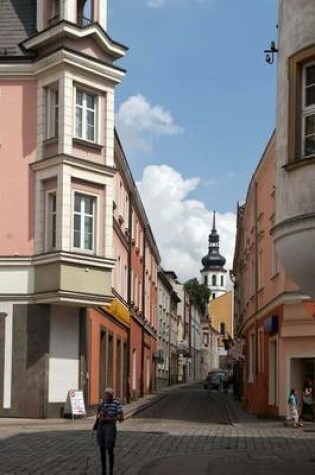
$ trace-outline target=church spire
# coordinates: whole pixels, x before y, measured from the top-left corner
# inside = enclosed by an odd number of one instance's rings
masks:
[[[202,258],[202,264],[204,268],[203,270],[207,271],[215,268],[218,269],[218,268],[222,269],[226,263],[226,259],[220,254],[219,249],[220,251],[219,240],[220,240],[219,235],[216,229],[216,213],[214,209],[213,214],[213,223],[211,232],[209,236],[208,254]]]

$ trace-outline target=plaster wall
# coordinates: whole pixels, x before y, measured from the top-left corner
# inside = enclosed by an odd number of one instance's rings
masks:
[[[28,166],[35,160],[36,148],[36,103],[37,85],[35,81],[8,81],[0,80],[0,164],[6,169],[6,173],[0,173],[0,212],[1,216],[0,239],[0,255],[31,255],[33,251],[34,215],[34,177]]]

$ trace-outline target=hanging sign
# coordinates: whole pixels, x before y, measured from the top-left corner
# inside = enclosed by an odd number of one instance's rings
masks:
[[[83,392],[82,390],[69,390],[67,396],[67,398],[64,411],[65,414],[72,414],[72,416],[78,415],[81,416],[85,416],[86,414],[84,399]]]

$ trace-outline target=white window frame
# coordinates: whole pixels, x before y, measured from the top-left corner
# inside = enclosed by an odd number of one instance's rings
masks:
[[[302,157],[305,158],[315,155],[315,152],[313,153],[306,154],[305,149],[305,128],[306,118],[313,115],[315,120],[315,103],[308,106],[306,104],[306,92],[307,88],[306,81],[306,70],[310,67],[315,67],[315,63],[307,63],[303,66],[302,77],[302,132],[301,149]],[[314,85],[315,87],[315,82]]]
[[[95,91],[80,85],[76,85],[74,88],[74,137],[81,140],[92,143],[98,143],[99,139],[99,131],[98,129],[100,101],[99,100],[99,94]],[[87,119],[88,111],[93,111],[94,115],[94,124],[93,122],[94,132],[93,139],[88,138],[88,124]],[[82,133],[77,133],[77,108],[82,109]],[[94,109],[87,108],[87,100],[88,96],[94,96]],[[77,94],[78,92],[82,93],[83,97],[82,102],[82,106],[77,103]]]
[[[279,259],[274,242],[272,244],[272,277],[276,275],[280,272],[280,263]]]
[[[46,194],[46,217],[47,215],[45,230],[46,228],[46,233],[45,248],[48,250],[52,250],[56,249],[57,245],[57,195],[56,190],[49,190]],[[53,201],[54,199],[55,209],[53,209]],[[53,216],[55,220],[53,224]]]
[[[58,82],[45,87],[46,89],[46,139],[58,138],[59,126],[59,103],[60,101],[59,86]]]
[[[72,243],[72,250],[76,251],[88,253],[96,253],[97,245],[97,222],[98,218],[97,211],[99,207],[98,204],[98,196],[94,194],[83,191],[77,189],[73,191],[72,221],[72,231],[71,235]],[[75,199],[77,194],[83,197],[91,198],[93,201],[93,221],[92,244],[92,249],[84,248],[84,228],[83,223],[84,217],[88,215],[83,212],[81,214],[81,218],[80,241],[80,247],[75,247],[74,236],[75,231],[74,224],[74,218],[77,213],[75,210]]]

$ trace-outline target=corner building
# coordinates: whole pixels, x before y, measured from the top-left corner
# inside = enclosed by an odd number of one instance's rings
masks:
[[[0,155],[2,166],[0,178],[0,341],[0,416],[45,417],[60,415],[68,389],[83,389],[87,405],[97,403],[104,384],[112,384],[120,396],[125,397],[128,382],[121,377],[129,366],[131,317],[129,313],[127,277],[123,288],[119,277],[118,291],[113,288],[113,272],[119,251],[114,251],[114,239],[118,248],[126,244],[121,236],[119,245],[113,230],[114,179],[116,171],[114,160],[114,93],[126,73],[114,63],[125,55],[127,48],[111,39],[106,32],[106,0],[54,0],[1,0],[0,7]],[[121,272],[125,272],[128,255],[128,251],[121,254]],[[92,349],[96,344],[101,356],[99,363]],[[103,328],[99,335],[95,328]]]

